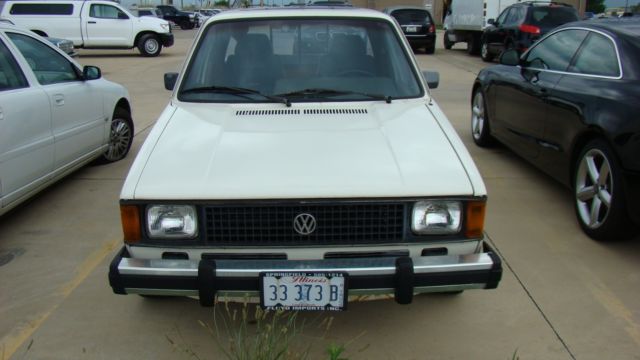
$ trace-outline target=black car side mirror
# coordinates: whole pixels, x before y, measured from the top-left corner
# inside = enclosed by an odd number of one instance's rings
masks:
[[[488,18],[487,23],[491,25],[496,25],[496,23],[495,19],[491,18],[492,19],[489,19]]]
[[[514,49],[511,49],[504,51],[500,57],[500,64],[510,66],[515,66],[520,65],[520,56],[518,52]]]
[[[101,69],[95,66],[85,66],[84,65],[82,74],[84,81],[100,79],[101,77]]]
[[[166,90],[173,90],[177,81],[178,75],[179,74],[175,72],[171,72],[169,73],[165,73],[164,76],[164,85]]]
[[[423,76],[428,85],[429,89],[435,89],[438,87],[439,83],[439,73],[434,71],[428,71],[424,70],[426,71],[422,71]]]

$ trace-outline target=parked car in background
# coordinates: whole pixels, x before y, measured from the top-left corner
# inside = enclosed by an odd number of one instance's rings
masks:
[[[199,26],[201,26],[211,17],[221,12],[223,10],[219,9],[200,9],[198,10],[197,10],[199,21]]]
[[[164,20],[148,17],[138,18],[114,2],[93,0],[82,1],[66,0],[53,0],[44,2],[35,0],[14,1],[5,1],[1,14],[2,17],[10,20],[17,25],[30,30],[42,36],[67,39],[71,40],[76,48],[97,49],[129,49],[137,47],[143,56],[158,56],[162,48],[172,46],[174,40],[168,23]]]
[[[73,42],[69,40],[65,39],[56,38],[48,37],[43,37],[48,41],[55,45],[70,56],[74,57],[78,55],[75,50]],[[13,22],[7,19],[0,18],[0,23],[8,24],[11,25],[15,25]]]
[[[583,21],[562,26],[535,44],[520,58],[516,49],[507,50],[501,57],[501,64],[484,69],[478,75],[472,91],[472,132],[474,141],[480,146],[489,146],[495,138],[556,179],[573,189],[574,203],[579,224],[588,236],[601,240],[611,240],[636,234],[640,223],[640,119],[640,61],[640,20],[612,19]]]
[[[198,24],[197,14],[185,12],[177,9],[171,5],[159,5],[155,7],[162,13],[162,18],[165,20],[170,21],[178,25],[182,29],[194,29]]]
[[[303,7],[299,8],[232,10],[216,15],[198,32],[181,73],[166,73],[165,88],[174,90],[172,98],[144,143],[124,183],[120,202],[125,244],[110,265],[109,280],[115,294],[199,296],[201,305],[212,306],[217,295],[258,296],[266,309],[344,310],[349,296],[391,293],[400,304],[411,303],[415,292],[458,292],[468,289],[489,289],[497,287],[502,274],[501,261],[485,240],[483,232],[486,191],[481,176],[460,139],[428,90],[438,84],[437,74],[421,72],[397,22],[379,11],[344,7],[333,9]]]
[[[0,24],[0,185],[0,216],[54,182],[82,166],[96,159],[107,162],[117,161],[125,157],[131,145],[134,131],[129,98],[125,88],[102,78],[100,70],[92,66],[81,67],[59,49],[32,32],[10,25]]]
[[[488,19],[489,26],[483,30],[480,53],[483,60],[488,62],[507,49],[516,49],[520,55],[529,48],[533,43],[553,29],[563,24],[579,20],[578,10],[567,4],[552,2],[541,2],[531,1],[512,5],[503,11],[497,19]]]
[[[391,16],[396,19],[400,25],[404,34],[412,48],[416,51],[421,48],[424,48],[427,54],[433,54],[435,51],[436,33],[435,24],[431,15],[426,9],[419,7],[398,6],[384,9],[383,12]]]

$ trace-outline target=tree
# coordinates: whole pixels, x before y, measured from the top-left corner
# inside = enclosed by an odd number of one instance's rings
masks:
[[[606,5],[604,3],[605,0],[587,0],[587,4],[586,9],[587,12],[592,12],[596,14],[604,13],[606,9]]]
[[[631,12],[636,13],[640,13],[640,3],[637,4],[631,8]]]

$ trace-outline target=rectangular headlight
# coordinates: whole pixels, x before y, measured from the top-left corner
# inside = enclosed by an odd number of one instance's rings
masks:
[[[462,219],[462,205],[460,201],[434,200],[430,201],[422,201],[418,202],[414,205],[412,217],[412,231],[417,234],[424,235],[441,235],[458,233],[461,229]]]
[[[148,233],[151,238],[194,238],[197,234],[197,218],[195,206],[181,205],[154,205],[147,208],[147,227]]]

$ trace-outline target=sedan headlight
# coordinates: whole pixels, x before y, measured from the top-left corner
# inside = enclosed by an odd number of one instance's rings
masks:
[[[170,25],[168,24],[161,24],[161,26],[163,29],[168,31],[169,29],[170,31]]]
[[[462,221],[462,204],[458,201],[433,200],[431,201],[422,201],[418,202],[414,205],[412,219],[412,231],[417,234],[424,235],[437,235],[454,234],[460,232]]]
[[[147,227],[148,233],[151,238],[194,238],[197,234],[197,218],[195,206],[179,205],[155,205],[147,208]]]

